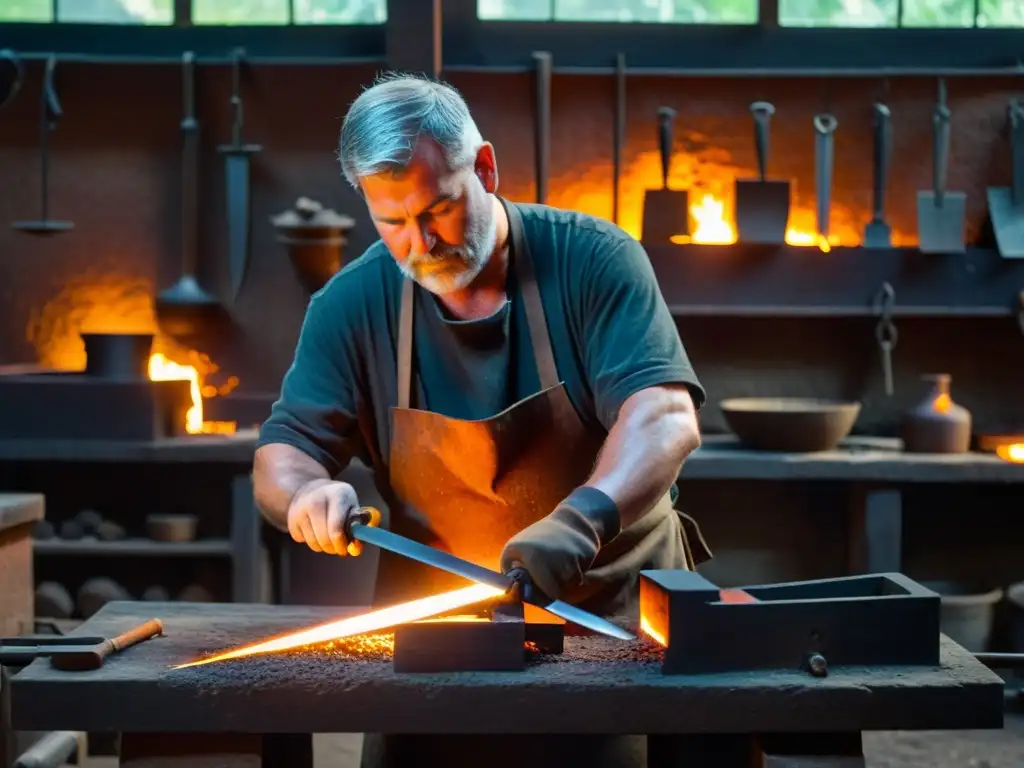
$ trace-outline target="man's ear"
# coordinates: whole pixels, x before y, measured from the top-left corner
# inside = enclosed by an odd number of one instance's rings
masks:
[[[498,174],[495,154],[493,146],[490,142],[485,142],[478,151],[474,165],[474,171],[486,191],[491,194],[495,193],[498,187]]]

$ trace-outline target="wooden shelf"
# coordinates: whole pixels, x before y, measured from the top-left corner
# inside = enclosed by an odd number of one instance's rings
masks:
[[[736,244],[725,246],[697,245],[649,245],[645,246],[667,304],[675,316],[770,317],[877,317],[880,313],[880,290],[888,283],[894,291],[892,317],[1014,318],[1021,311],[1021,292],[1024,287],[1024,260],[1003,259],[995,250],[972,248],[960,255],[926,255],[914,248],[875,250],[859,248],[836,248],[826,254],[810,247],[762,247]]]
[[[33,542],[35,553],[41,555],[66,556],[170,557],[231,557],[233,553],[232,542],[227,539],[205,539],[188,542],[163,542],[140,538],[131,538],[117,541],[104,541],[93,539],[71,540],[53,539],[37,540]]]

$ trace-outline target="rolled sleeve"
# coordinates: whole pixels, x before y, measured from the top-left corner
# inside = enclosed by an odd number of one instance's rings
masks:
[[[584,363],[592,390],[599,419],[606,428],[611,429],[622,405],[632,394],[652,386],[683,385],[688,388],[696,408],[701,408],[706,400],[706,393],[691,364],[676,326],[663,297],[646,253],[637,241],[623,240],[593,252],[584,284],[585,295],[583,299],[585,344]]]

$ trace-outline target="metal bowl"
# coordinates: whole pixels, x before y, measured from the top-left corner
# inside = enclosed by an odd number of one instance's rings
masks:
[[[720,407],[731,430],[744,445],[758,450],[792,452],[812,452],[832,450],[849,434],[860,412],[861,403],[855,402],[809,398],[732,398],[721,402]]]

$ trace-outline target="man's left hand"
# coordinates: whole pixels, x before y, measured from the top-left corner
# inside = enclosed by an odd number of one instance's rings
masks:
[[[533,586],[551,599],[560,599],[566,590],[581,584],[585,573],[590,569],[601,548],[619,533],[619,517],[615,503],[601,491],[588,487],[582,487],[573,492],[553,512],[514,536],[508,541],[501,555],[501,567],[505,574],[520,566],[528,573]]]

